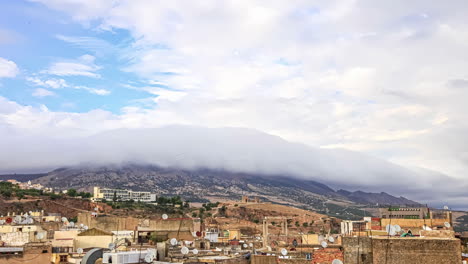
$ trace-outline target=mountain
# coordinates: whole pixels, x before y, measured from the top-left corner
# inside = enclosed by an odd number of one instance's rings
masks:
[[[385,193],[348,192],[343,190],[337,192],[326,185],[315,181],[302,179],[284,175],[273,175],[230,172],[226,170],[201,169],[193,170],[160,167],[151,165],[139,165],[130,164],[122,166],[87,166],[63,168],[52,171],[45,176],[33,180],[47,186],[63,189],[73,188],[91,191],[92,186],[151,191],[161,195],[168,196],[179,195],[193,202],[202,202],[222,200],[238,200],[242,195],[253,196],[259,196],[262,200],[309,209],[324,213],[339,213],[348,212],[349,216],[353,215],[352,209],[345,209],[349,207],[354,208],[362,205],[373,204],[377,201],[382,204],[418,204],[403,197],[398,198]],[[362,215],[361,212],[353,212]]]

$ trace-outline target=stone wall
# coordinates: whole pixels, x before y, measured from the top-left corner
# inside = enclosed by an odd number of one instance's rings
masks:
[[[311,263],[314,264],[331,264],[334,259],[338,259],[342,261],[344,260],[344,257],[343,252],[341,248],[320,248],[322,249],[315,250],[313,254],[313,259]]]
[[[344,263],[349,264],[378,264],[382,263],[391,264],[404,264],[408,263],[415,264],[437,264],[444,263],[457,264],[461,263],[461,253],[460,242],[458,239],[426,238],[397,238],[375,237],[372,239],[369,237],[343,237],[344,259]]]

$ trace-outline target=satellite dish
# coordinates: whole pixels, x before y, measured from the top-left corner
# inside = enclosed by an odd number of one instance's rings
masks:
[[[0,220],[0,225],[3,225],[5,222],[5,220]]]
[[[110,250],[116,249],[115,248],[116,245],[113,243],[109,243],[108,247],[109,249]]]
[[[197,237],[201,237],[202,235],[203,234],[199,231],[197,231],[196,234]]]
[[[84,224],[81,223],[80,226],[82,229],[84,226]]]
[[[184,246],[184,247],[181,248],[181,252],[184,256],[185,255],[189,253],[189,249],[188,248]]]
[[[326,241],[322,241],[321,244],[322,247],[324,248],[328,247],[328,243]]]
[[[323,235],[319,235],[318,240],[320,242],[324,240],[324,236]]]
[[[154,259],[154,258],[151,254],[147,254],[144,259],[146,263],[152,263]]]
[[[448,222],[444,222],[444,226],[448,228],[452,227],[450,226],[452,225]]]
[[[281,250],[281,254],[284,256],[286,256],[288,253],[287,249],[283,248]]]
[[[68,219],[66,217],[62,217],[61,220],[63,222],[68,222]]]
[[[84,230],[88,230],[90,228],[86,225],[84,225],[83,228]]]
[[[396,234],[396,231],[394,226],[389,224],[386,226],[386,231],[389,235],[393,235],[392,236]]]
[[[6,223],[8,224],[12,223],[13,219],[9,217],[6,219]]]
[[[343,264],[343,262],[342,261],[338,259],[334,259],[332,262],[332,264]]]
[[[75,223],[71,221],[70,223],[69,221],[69,226],[72,227],[76,226],[75,225]]]
[[[433,229],[429,227],[430,226],[424,225],[423,228],[423,230],[430,231]]]
[[[249,247],[253,247],[253,243],[249,243]]]
[[[393,226],[395,231],[396,232],[400,232],[401,231],[401,227],[399,225],[395,225]]]
[[[170,241],[170,243],[172,246],[176,246],[178,242],[176,238],[172,238]]]
[[[15,216],[14,220],[16,223],[20,223],[22,219],[21,220],[21,216],[17,215],[18,216]]]
[[[330,243],[334,243],[335,241],[335,240],[331,235],[328,239],[328,240]]]
[[[39,241],[40,240],[44,239],[44,233],[40,232],[42,233],[37,233],[36,237]]]
[[[197,250],[196,248],[192,250],[193,254],[197,255],[199,253],[198,248]]]
[[[78,248],[77,251],[78,254],[82,254],[83,252],[83,248]]]
[[[243,248],[247,248],[249,246],[247,244],[243,244]]]
[[[168,219],[168,215],[167,214],[163,214],[162,217],[163,220],[167,220]]]
[[[444,205],[443,208],[445,210],[449,210],[449,207],[446,205]]]

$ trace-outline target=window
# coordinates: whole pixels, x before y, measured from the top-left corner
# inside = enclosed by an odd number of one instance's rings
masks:
[[[67,263],[68,261],[68,255],[60,255],[60,263],[64,262]]]

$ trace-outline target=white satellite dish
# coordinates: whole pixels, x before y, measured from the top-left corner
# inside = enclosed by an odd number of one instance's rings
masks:
[[[69,221],[69,226],[72,227],[76,226],[75,225],[75,223],[71,221],[70,223]]]
[[[0,220],[0,225],[3,225],[5,222],[5,220]]]
[[[249,243],[249,247],[253,247],[253,243]]]
[[[444,211],[445,210],[449,210],[449,208],[446,204],[445,206],[443,206]]]
[[[148,254],[147,254],[144,259],[146,263],[152,263],[154,259],[154,257],[152,255]]]
[[[395,231],[396,232],[400,232],[401,231],[401,227],[399,225],[395,225],[393,226]]]
[[[248,246],[248,244],[243,244],[243,248],[247,248]]]
[[[39,241],[40,240],[44,239],[44,233],[40,232],[42,233],[37,233],[36,237]]]
[[[88,230],[90,228],[86,225],[84,225],[83,228],[84,230]]]
[[[342,261],[338,259],[334,259],[332,262],[332,264],[343,264],[343,262]]]
[[[429,227],[430,226],[424,225],[423,228],[423,230],[430,231],[433,229]]]
[[[85,225],[81,223],[80,226],[80,228],[83,228],[84,226]]]
[[[83,248],[78,248],[77,251],[78,254],[82,254],[83,252]]]
[[[176,238],[172,238],[170,241],[170,243],[172,246],[176,246],[178,243],[177,239]]]
[[[167,214],[163,214],[162,217],[163,220],[167,220],[168,219],[168,215]]]
[[[197,250],[196,248],[192,250],[193,254],[197,255],[199,253],[198,248]]]
[[[61,220],[63,222],[68,222],[68,219],[66,217],[62,217]]]
[[[17,215],[17,217],[16,215],[14,219],[16,223],[20,223],[22,219],[21,216]]]
[[[181,248],[181,252],[184,256],[185,255],[189,253],[189,249],[188,248],[184,246],[184,247]]]
[[[448,228],[452,227],[450,226],[452,225],[448,222],[444,222],[444,226]]]
[[[281,250],[281,254],[284,256],[286,256],[288,253],[287,249],[283,248]]]
[[[334,243],[335,241],[335,240],[331,235],[328,239],[328,240],[330,243]]]
[[[30,216],[33,212],[31,211],[29,211]]]
[[[386,231],[389,235],[393,235],[392,236],[396,234],[396,231],[394,226],[389,224],[386,226]]]
[[[326,241],[322,241],[321,244],[322,247],[324,248],[328,247],[328,243]]]
[[[110,250],[116,249],[115,248],[116,245],[113,243],[109,243],[108,247],[109,249]]]

